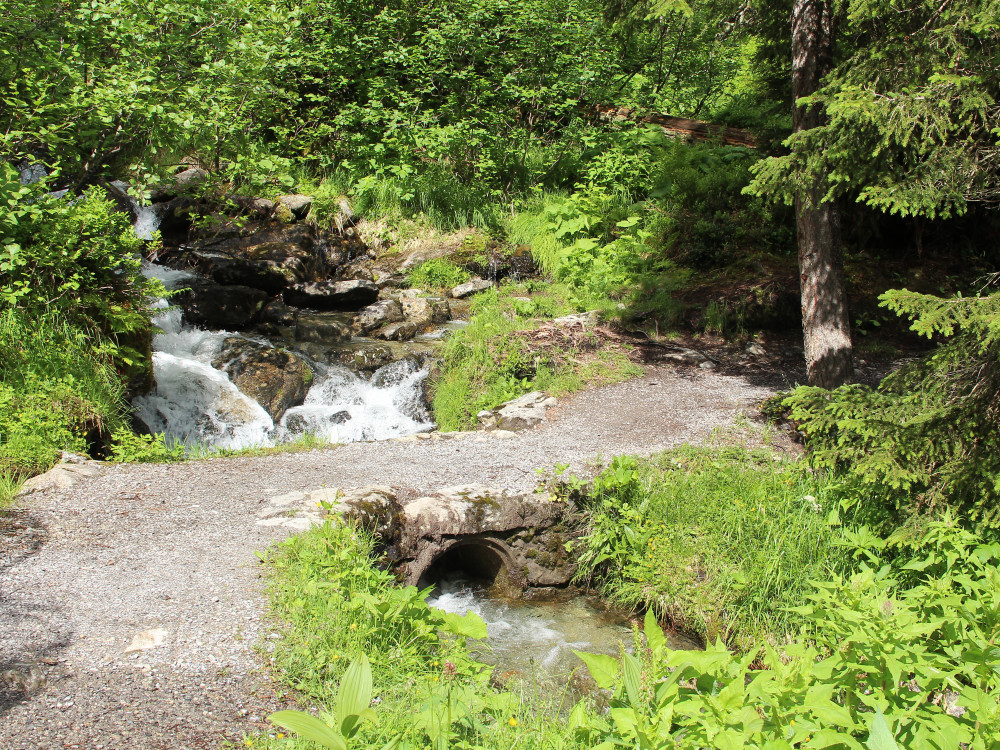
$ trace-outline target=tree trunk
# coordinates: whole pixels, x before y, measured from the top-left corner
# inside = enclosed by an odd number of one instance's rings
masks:
[[[825,192],[823,175],[812,175],[812,184],[796,197],[796,213],[804,345],[809,384],[830,388],[849,382],[853,375],[853,356],[845,289],[840,234],[839,212],[834,202],[821,202]],[[833,0],[794,0],[792,19],[792,90],[793,102],[816,91],[824,74],[830,69],[833,37]],[[794,104],[794,132],[810,129],[823,123],[823,111],[818,107],[804,107]]]

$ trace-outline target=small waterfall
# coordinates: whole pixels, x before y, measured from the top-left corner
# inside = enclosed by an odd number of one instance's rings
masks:
[[[282,420],[282,427],[290,434],[313,433],[333,443],[379,440],[433,429],[434,424],[422,400],[422,384],[427,375],[428,369],[407,358],[378,369],[370,380],[365,380],[346,368],[331,366],[310,390],[303,405],[288,410]]]
[[[161,223],[160,207],[156,205],[139,206],[133,199],[134,208],[136,215],[136,220],[134,226],[134,231],[139,238],[145,240],[151,240]]]
[[[184,324],[182,310],[161,299],[154,305],[160,310],[152,322],[162,331],[153,337],[154,391],[133,400],[136,415],[153,431],[189,446],[200,445],[224,449],[273,445],[309,433],[333,443],[383,439],[430,430],[435,425],[423,402],[422,385],[429,369],[412,359],[399,360],[378,370],[368,380],[341,366],[317,363],[301,352],[296,353],[308,361],[315,377],[304,403],[285,412],[278,426],[258,403],[239,390],[226,373],[212,367],[212,361],[218,356],[226,339],[242,334],[225,331],[212,331]],[[196,275],[148,263],[143,272],[148,276],[160,279],[168,289],[184,288]],[[259,344],[270,346],[264,339],[252,338]]]
[[[269,444],[274,425],[268,414],[254,401],[239,391],[223,373],[195,359],[178,356],[164,352],[154,352],[153,365],[156,386],[155,391],[134,401],[137,416],[154,432],[162,432],[170,439],[191,446],[200,444],[225,449],[235,449]]]

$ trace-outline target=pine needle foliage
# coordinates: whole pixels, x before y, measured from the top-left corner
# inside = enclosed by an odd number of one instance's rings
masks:
[[[800,387],[784,402],[806,435],[813,465],[842,472],[853,481],[874,522],[884,525],[882,531],[911,528],[933,514],[951,507],[989,536],[1000,536],[1000,309],[1000,292],[977,297],[945,299],[904,290],[887,291],[881,298],[881,305],[911,320],[911,329],[923,336],[946,338],[934,353],[893,373],[876,389],[851,384],[832,391],[813,387]]]
[[[824,201],[846,195],[886,213],[945,218],[966,212],[969,203],[1000,200],[1000,75],[1000,4],[994,0],[962,0],[942,3],[937,0],[851,0],[839,4],[840,61],[817,93],[799,102],[824,109],[826,124],[797,133],[785,141],[791,153],[761,161],[754,168],[756,179],[749,189],[790,203],[820,176],[826,181]]]

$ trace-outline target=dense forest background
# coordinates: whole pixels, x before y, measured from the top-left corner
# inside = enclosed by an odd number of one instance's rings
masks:
[[[151,300],[165,290],[141,274],[142,256],[155,254],[158,240],[138,240],[120,203],[124,193],[140,204],[178,173],[196,165],[206,178],[186,188],[223,211],[238,212],[241,199],[297,192],[314,196],[315,220],[334,227],[347,210],[382,226],[389,245],[401,232],[474,231],[482,246],[502,251],[527,246],[546,279],[530,289],[484,295],[468,331],[447,344],[434,402],[439,423],[453,427],[560,374],[551,368],[526,371],[514,330],[540,317],[594,309],[623,329],[656,337],[663,331],[749,342],[765,331],[804,330],[802,384],[765,407],[770,418],[790,420],[805,438],[806,459],[780,470],[759,457],[684,453],[646,463],[618,461],[591,486],[586,571],[618,599],[722,640],[709,656],[668,676],[663,648],[650,636],[649,654],[593,667],[616,675],[612,722],[599,713],[578,715],[563,746],[660,747],[670,732],[678,746],[845,747],[997,747],[999,588],[995,565],[1000,516],[1000,298],[996,290],[1000,226],[1000,3],[990,0],[709,1],[661,0],[160,0],[25,0],[0,9],[0,489],[9,498],[25,478],[50,468],[62,450],[96,450],[121,459],[182,457],[154,437],[132,434],[127,398],[150,383]],[[651,584],[645,545],[666,527],[693,529],[722,562],[707,578],[691,579],[696,550],[661,560],[655,574],[684,582],[670,588]],[[775,505],[773,527],[747,519],[727,486]],[[696,141],[659,127],[657,114],[711,124]],[[782,709],[759,717],[744,689],[761,665],[785,682],[761,680],[754,698]],[[678,681],[682,675],[726,687],[723,708]],[[889,376],[854,384],[854,365],[877,360]],[[303,679],[298,688],[332,701],[328,683]],[[824,511],[802,525],[804,496]],[[774,650],[804,627],[806,633],[783,655]],[[472,722],[454,734],[469,739],[486,730]],[[691,713],[669,718],[681,692]],[[899,696],[908,680],[932,686]],[[768,549],[788,554],[784,565],[765,556]],[[834,581],[796,600],[817,579]],[[673,513],[686,496],[690,518]],[[640,686],[635,669],[657,676]]]

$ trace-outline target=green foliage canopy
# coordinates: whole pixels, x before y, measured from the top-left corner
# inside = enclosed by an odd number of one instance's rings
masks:
[[[839,63],[825,79],[822,89],[802,102],[825,110],[827,123],[794,135],[785,142],[791,153],[758,163],[752,190],[772,195],[789,203],[817,178],[824,179],[825,201],[845,194],[883,211],[897,214],[946,217],[964,212],[969,202],[1000,200],[1000,4],[994,0],[962,0],[958,2],[867,0],[850,0],[839,6],[843,14],[837,31]]]

